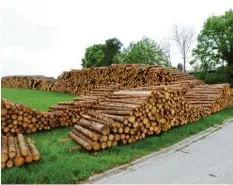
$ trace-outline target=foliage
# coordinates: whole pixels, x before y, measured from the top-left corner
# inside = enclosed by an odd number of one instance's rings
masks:
[[[183,67],[182,63],[180,63],[177,65],[177,69],[181,70],[182,71],[183,71]]]
[[[143,37],[140,41],[136,42],[131,42],[129,46],[129,47],[123,49],[123,51],[117,54],[114,59],[114,63],[122,64],[125,63],[136,63],[152,65],[163,65],[168,66],[168,61],[159,45],[153,40],[149,38]]]
[[[95,43],[95,45],[88,47],[86,50],[84,58],[82,60],[82,66],[86,68],[93,67],[99,67],[104,65],[104,57],[105,59],[104,50],[104,45],[100,44],[96,45]]]
[[[114,56],[118,53],[119,53],[122,46],[122,43],[116,38],[111,38],[113,39],[109,39],[105,41],[104,54],[105,58],[104,59],[105,66],[108,66],[112,64],[113,62]]]
[[[201,62],[201,68],[205,70],[211,69],[216,66],[216,65],[221,63],[221,61],[226,61],[228,65],[229,67],[230,65],[228,72],[233,79],[233,72],[232,68],[233,64],[233,10],[228,10],[230,11],[225,12],[225,14],[220,16],[212,16],[208,18],[206,22],[205,22],[202,30],[198,36],[198,42],[197,46],[193,51],[193,55],[196,59],[196,61],[200,60]],[[191,63],[192,64],[195,62]]]
[[[167,147],[208,128],[215,125],[232,116],[233,112],[233,107],[231,107],[205,118],[193,124],[189,124],[175,128],[158,136],[149,137],[134,144],[113,147],[95,154],[90,153],[83,150],[74,152],[69,152],[68,147],[76,145],[72,140],[66,143],[59,143],[58,140],[67,137],[67,133],[72,129],[68,127],[56,129],[49,131],[33,133],[29,135],[35,142],[41,154],[41,160],[21,167],[14,167],[10,169],[1,170],[1,183],[6,184],[12,183],[13,184],[71,184],[84,179],[92,175],[125,163],[129,163],[131,161],[157,150]],[[74,95],[68,95],[63,93],[18,89],[2,89],[2,97],[7,98],[11,98],[13,101],[36,106],[42,110],[46,107],[59,101],[71,99]],[[54,100],[50,100],[52,96]]]
[[[94,44],[94,45],[87,48],[85,54],[84,58],[82,60],[82,66],[87,68],[92,67],[108,66],[112,64],[114,56],[119,52],[122,46],[122,44],[117,38],[113,38],[105,41],[105,44]]]
[[[205,83],[210,84],[227,83],[231,84],[232,88],[233,86],[233,80],[230,76],[228,71],[229,71],[228,67],[220,67],[214,72],[210,72],[206,71],[196,72],[193,74],[195,77],[201,80],[205,81]]]

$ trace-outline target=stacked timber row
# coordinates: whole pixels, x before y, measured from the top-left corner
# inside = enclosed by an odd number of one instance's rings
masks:
[[[70,111],[68,114],[69,118],[68,122],[65,118],[67,118],[67,113],[59,109],[60,110],[49,112],[41,112],[35,109],[32,109],[25,105],[21,104],[17,104],[5,99],[1,99],[1,125],[2,135],[8,135],[6,136],[14,135],[18,133],[24,133],[28,134],[40,130],[48,130],[52,128],[66,126],[75,124],[78,118],[77,114]]]
[[[218,84],[214,85],[201,85],[197,86],[192,89],[189,90],[184,96],[185,100],[191,105],[197,105],[205,108],[212,113],[219,111],[226,107],[231,105],[232,103],[232,99],[230,85],[228,84]]]
[[[7,76],[2,78],[1,80],[1,84],[3,88],[25,88],[43,90],[51,90],[55,81],[56,80],[52,77],[48,77],[42,76],[37,75],[39,76]]]
[[[156,66],[137,64],[117,64],[107,67],[95,67],[86,69],[78,70],[73,70],[64,72],[59,76],[57,80],[48,77],[40,76],[10,76],[2,78],[2,87],[7,88],[26,88],[44,90],[51,90],[61,92],[76,94],[86,94],[90,91],[98,86],[102,86],[115,85],[119,84],[122,88],[126,89],[143,86],[147,86],[166,85],[176,81],[185,80],[191,80],[195,79],[195,77],[175,69],[168,68],[160,66]]]
[[[60,102],[54,106],[50,106],[48,112],[51,113],[56,113],[60,112],[61,116],[57,118],[62,126],[74,125],[75,124],[79,121],[80,117],[80,112],[82,112],[86,110],[89,110],[94,106],[101,100],[105,98],[111,94],[113,92],[120,89],[120,85],[111,85],[107,86],[99,86],[95,89],[94,89],[85,96],[80,96],[73,98],[73,101],[64,102]]]
[[[188,86],[187,84],[182,87],[177,85],[167,86],[155,86],[147,88],[140,88],[122,91],[116,91],[101,101],[93,107],[94,109],[90,111],[85,111],[80,115],[82,116],[77,125],[75,125],[69,135],[72,138],[79,144],[88,150],[98,150],[113,146],[119,143],[125,144],[132,143],[144,138],[148,135],[160,134],[162,131],[166,131],[175,126],[182,125],[199,120],[200,118],[209,114],[207,110],[200,106],[189,105],[184,99],[182,95]]]
[[[3,99],[1,101],[1,124],[2,134],[10,136],[19,133],[26,133],[28,134],[32,132],[36,132],[38,130],[48,130],[52,128],[67,126],[72,126],[77,123],[80,118],[80,112],[82,111],[91,109],[93,105],[97,104],[99,100],[103,99],[111,93],[120,88],[120,85],[114,85],[110,86],[103,87],[99,86],[98,88],[91,91],[89,96],[80,96],[72,99],[74,101],[64,102],[60,102],[54,106],[50,106],[48,112],[41,112],[35,109],[32,109],[27,106],[22,104],[18,104],[14,103],[9,100]]]
[[[40,154],[35,145],[33,141],[29,138],[28,138],[25,140],[23,135],[22,134],[18,134],[17,137],[9,136],[1,136],[1,167],[2,169],[6,168],[10,168],[14,166],[21,166],[26,163],[30,163],[34,161],[38,161],[40,158]]]
[[[63,74],[59,76],[53,88],[54,91],[64,92],[76,94],[85,94],[98,86],[103,86],[120,84],[124,89],[142,86],[146,86],[165,85],[170,83],[176,81],[180,74],[174,74],[170,73],[174,70],[166,68],[157,66],[149,66],[138,64],[129,64],[125,65],[112,65],[108,67],[98,67],[79,70],[72,70],[68,72],[64,72]]]

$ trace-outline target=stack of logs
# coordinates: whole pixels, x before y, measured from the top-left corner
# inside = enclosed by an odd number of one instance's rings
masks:
[[[129,143],[133,143],[150,135],[159,134],[160,132],[168,130],[175,126],[183,125],[189,122],[193,122],[198,120],[202,117],[209,115],[209,113],[204,107],[190,105],[185,101],[183,95],[187,91],[189,84],[181,86],[177,85],[165,86],[154,86],[146,88],[146,87],[122,91],[117,91],[113,93],[106,98],[99,101],[99,103],[93,106],[93,110],[89,111],[84,111],[81,115],[82,117],[79,121],[77,126],[76,124],[68,135],[87,150],[98,150],[113,146],[119,143],[125,144]]]
[[[176,81],[185,80],[191,80],[195,79],[195,77],[178,70],[170,68],[159,66],[146,65],[138,64],[114,64],[107,67],[101,67],[85,68],[81,70],[73,70],[64,72],[59,76],[57,80],[51,77],[37,76],[7,76],[2,78],[2,88],[25,88],[43,90],[51,90],[61,92],[76,94],[86,94],[90,91],[98,86],[116,85],[118,84],[125,89],[143,86],[147,86],[166,85]]]
[[[52,88],[55,81],[56,80],[52,77],[47,77],[38,75],[36,76],[7,76],[2,78],[1,81],[2,88],[25,88],[32,89],[45,90],[50,91]]]
[[[63,74],[59,76],[53,88],[54,91],[70,93],[77,94],[85,94],[98,86],[102,85],[102,86],[119,84],[125,89],[143,86],[166,85],[179,80],[191,80],[196,78],[192,76],[178,70],[159,66],[155,66],[136,64],[117,64],[106,67],[97,67],[79,70],[72,70],[68,72],[63,72]]]
[[[218,84],[214,85],[200,85],[193,88],[188,91],[184,96],[185,100],[191,105],[198,105],[207,109],[212,113],[219,111],[228,106],[232,104],[232,99],[230,85],[228,84]]]
[[[98,100],[103,98],[113,92],[120,88],[119,84],[105,87],[100,86],[96,89],[90,92],[90,96],[80,96],[73,99],[73,101],[67,102],[60,102],[54,106],[50,106],[48,112],[41,112],[35,109],[32,109],[25,105],[21,104],[17,104],[5,99],[1,99],[1,124],[2,134],[8,136],[13,135],[19,133],[25,133],[29,134],[38,130],[48,130],[52,128],[67,126],[72,126],[77,123],[80,118],[80,112],[85,110],[89,110],[93,105],[98,103]]]
[[[40,155],[33,141],[29,138],[26,139],[26,142],[23,135],[22,134],[18,134],[17,137],[9,136],[2,136],[1,139],[1,167],[2,169],[6,168],[10,168],[14,166],[21,166],[26,163],[31,163],[32,161],[36,161],[40,159]]]
[[[25,133],[27,134],[35,132],[38,130],[48,130],[52,128],[73,125],[76,123],[78,116],[76,112],[68,111],[70,112],[64,111],[41,112],[35,109],[32,109],[25,105],[21,104],[14,103],[9,100],[5,99],[1,99],[1,125],[2,135],[6,135],[9,136],[14,135],[18,133]],[[68,121],[66,120],[67,116],[67,113],[70,119]]]

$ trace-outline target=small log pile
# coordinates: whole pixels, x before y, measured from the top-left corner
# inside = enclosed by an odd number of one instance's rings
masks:
[[[21,166],[26,163],[30,163],[33,161],[38,161],[40,158],[40,154],[35,145],[33,141],[29,138],[28,138],[25,140],[23,135],[22,134],[18,134],[17,137],[9,136],[1,136],[1,167],[2,169],[6,168],[10,168],[14,166]]]
[[[5,99],[1,99],[1,125],[2,135],[6,135],[8,136],[15,135],[19,133],[25,133],[27,134],[35,132],[39,130],[48,130],[52,128],[66,126],[70,125],[74,125],[74,123],[69,121],[75,121],[74,119],[78,117],[76,114],[72,114],[72,112],[69,112],[69,113],[59,110],[60,111],[45,112],[41,112],[35,109],[32,109],[25,105],[21,104],[13,103],[12,101]],[[70,120],[66,122],[66,121],[67,113],[70,119]]]
[[[84,148],[88,150],[94,150],[96,151],[122,143],[122,144],[133,143],[150,135],[159,134],[160,132],[168,130],[175,126],[181,125],[199,120],[200,118],[209,114],[204,108],[187,104],[182,95],[185,92],[188,85],[187,84],[182,87],[177,85],[167,86],[156,86],[145,88],[145,87],[128,90],[114,92],[106,98],[99,101],[99,103],[93,106],[93,110],[81,112],[81,118],[78,123],[78,125],[75,125],[72,130],[68,135]]]
[[[221,110],[226,107],[231,105],[232,103],[232,99],[230,85],[228,84],[217,84],[213,85],[200,85],[193,88],[188,91],[184,96],[185,100],[191,105],[197,105],[207,109],[209,112],[213,113]]]
[[[2,88],[24,88],[42,90],[51,90],[55,81],[56,80],[52,77],[48,77],[37,75],[35,76],[7,76],[2,78],[1,81]]]

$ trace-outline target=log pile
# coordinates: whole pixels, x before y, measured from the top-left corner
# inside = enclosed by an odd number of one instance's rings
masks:
[[[197,86],[194,88],[189,90],[184,96],[185,99],[189,104],[193,105],[197,105],[207,109],[212,113],[219,111],[226,107],[231,105],[232,103],[232,99],[230,85],[228,84],[217,84],[215,85],[201,85]]]
[[[2,169],[6,168],[10,168],[14,166],[21,166],[26,163],[30,163],[33,161],[38,161],[40,158],[40,154],[35,145],[33,141],[29,138],[28,138],[25,140],[23,135],[22,134],[18,134],[17,137],[9,136],[1,136],[1,167]]]
[[[76,118],[78,119],[77,113],[73,114],[70,112],[68,113],[60,110],[56,111],[48,112],[41,112],[35,109],[32,109],[27,106],[22,104],[18,104],[6,99],[1,99],[1,125],[2,135],[6,135],[8,136],[15,135],[18,133],[25,133],[27,134],[35,132],[39,130],[48,130],[52,128],[73,125]],[[66,123],[67,113],[70,119]],[[72,122],[69,121],[71,120]]]
[[[1,81],[2,88],[24,88],[42,90],[51,90],[55,81],[56,80],[52,77],[47,77],[38,75],[36,76],[7,76],[2,78]]]
[[[173,82],[188,80],[194,80],[195,77],[178,70],[164,67],[160,66],[156,66],[137,64],[114,64],[107,67],[101,67],[85,68],[81,70],[73,70],[64,72],[59,76],[57,80],[53,78],[41,76],[8,76],[2,78],[2,87],[7,88],[25,88],[43,90],[51,90],[61,92],[76,94],[81,94],[85,95],[90,91],[100,86],[118,85],[125,89],[143,86],[148,87],[146,86],[167,85]]]
[[[119,64],[117,65],[112,65],[108,67],[97,67],[79,70],[72,70],[68,72],[64,72],[63,74],[59,76],[53,88],[54,91],[64,92],[68,93],[77,94],[85,94],[98,86],[114,85],[119,84],[125,89],[130,88],[142,86],[163,85],[169,84],[172,82],[177,81],[177,77],[183,76],[175,70],[163,67],[155,66],[150,66],[138,64]],[[174,74],[172,73],[174,70]]]
[[[72,138],[80,145],[89,150],[98,150],[113,146],[119,143],[125,144],[129,143],[133,143],[150,135],[159,134],[160,132],[168,130],[175,126],[182,125],[199,120],[202,116],[206,116],[210,113],[200,106],[189,105],[184,99],[183,95],[188,85],[187,84],[182,87],[177,85],[167,86],[159,86],[145,87],[121,91],[117,91],[108,96],[107,98],[100,100],[98,104],[94,105],[92,111],[85,111],[80,115],[82,116],[77,125],[75,125],[69,135]]]
[[[90,92],[90,96],[80,96],[72,99],[74,101],[64,102],[60,102],[57,104],[49,107],[48,112],[41,112],[35,109],[32,109],[27,106],[22,104],[18,104],[14,103],[9,100],[3,99],[1,101],[1,124],[2,134],[10,136],[19,133],[25,133],[29,134],[38,130],[48,130],[52,128],[67,126],[72,126],[77,123],[80,118],[80,112],[85,110],[89,110],[93,105],[97,104],[99,100],[103,99],[111,93],[119,89],[121,87],[118,85],[108,86],[104,87],[100,86],[96,89]]]

